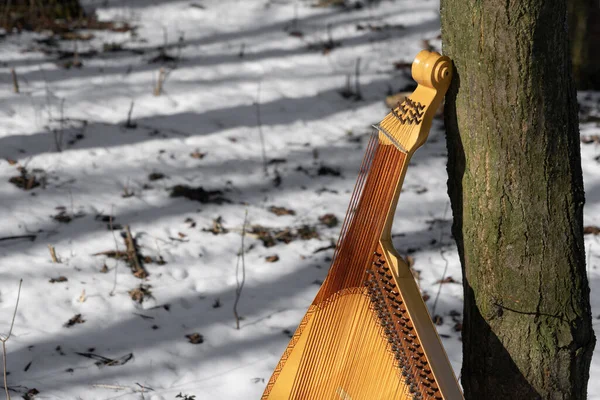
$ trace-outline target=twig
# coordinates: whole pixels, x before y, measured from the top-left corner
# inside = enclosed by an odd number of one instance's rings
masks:
[[[109,389],[116,390],[121,390],[130,389],[129,387],[125,386],[114,385],[104,384],[92,384],[92,387],[99,388]]]
[[[11,72],[13,84],[13,89],[14,93],[19,93],[19,87],[18,80],[16,72],[17,71],[13,68],[11,68]]]
[[[137,127],[137,124],[131,122],[131,118],[134,105],[134,101],[132,100],[130,104],[130,106],[127,117],[127,120],[125,124],[125,128],[134,129]]]
[[[356,62],[355,69],[355,100],[358,101],[363,99],[360,89],[359,76],[360,78],[360,61],[361,61],[360,57],[358,57]]]
[[[109,217],[109,227],[112,233],[115,244],[115,250],[117,254],[119,252],[118,243],[118,242],[114,232],[113,223],[113,217],[114,207],[115,206],[111,207],[111,213]],[[116,261],[114,276],[114,282],[113,287],[110,292],[110,296],[114,296],[117,284],[117,276],[119,260]]]
[[[132,196],[136,193],[133,192],[130,192],[129,189],[130,178],[128,177],[125,185],[123,189],[123,192],[121,196],[124,198],[127,198]]]
[[[163,38],[163,48],[165,52],[168,46],[168,33],[167,28],[163,25],[162,24]]]
[[[233,307],[233,311],[236,321],[236,329],[240,330],[240,317],[237,310],[237,306],[242,292],[245,281],[245,269],[244,246],[244,241],[246,229],[248,212],[246,209],[242,230],[241,237],[241,249],[237,259],[235,276],[236,274],[236,289],[235,293],[236,295]],[[241,282],[238,277],[239,273],[240,258],[242,262],[242,277]]]
[[[257,125],[261,144],[263,163],[263,168],[265,176],[268,176],[267,162],[264,137],[262,129],[262,125],[260,105],[260,101],[261,85],[262,81],[258,81],[258,85],[256,103]]]
[[[50,245],[48,245],[48,247],[53,263],[61,263],[56,254],[56,251],[54,246]]]
[[[163,83],[164,83],[166,77],[166,73],[164,67],[159,68],[158,78],[154,89],[154,96],[160,96],[162,92]]]
[[[6,338],[0,338],[1,343],[2,341],[3,357],[3,363],[4,373],[3,371],[4,379],[4,384],[6,395],[7,400],[11,399],[8,389],[7,380],[7,370],[6,347],[6,343],[9,339],[12,333],[13,328],[20,297],[20,293],[23,279],[20,279],[16,303],[9,332]]]
[[[132,267],[134,275],[139,278],[142,279],[148,276],[147,272],[142,266],[139,260],[136,247],[130,229],[128,225],[124,227],[126,235],[125,240],[129,257],[131,267]]]
[[[37,235],[29,234],[31,235],[22,235],[14,236],[2,237],[1,236],[0,241],[11,240],[20,239],[24,239],[26,238],[32,240],[30,241],[34,241],[37,237]]]
[[[154,389],[150,387],[142,385],[136,382],[135,383],[135,384],[142,388],[142,393],[145,390],[154,391]]]
[[[63,143],[64,129],[64,106],[65,98],[61,99],[60,112],[61,118],[60,116],[59,122],[60,120],[60,130],[54,129],[52,131],[54,138],[57,153],[58,152],[62,152]]]

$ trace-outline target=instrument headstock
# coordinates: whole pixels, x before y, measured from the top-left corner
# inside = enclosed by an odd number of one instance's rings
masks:
[[[426,141],[433,118],[449,86],[452,76],[452,65],[450,59],[435,52],[424,50],[417,54],[413,62],[411,71],[413,78],[418,84],[416,90],[402,102],[397,104],[379,125],[373,126],[380,131],[380,139],[382,144],[392,144],[405,153],[412,153]]]

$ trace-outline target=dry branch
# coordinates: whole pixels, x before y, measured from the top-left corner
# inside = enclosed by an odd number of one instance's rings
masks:
[[[134,275],[135,276],[141,279],[148,277],[148,272],[145,270],[140,261],[140,257],[134,240],[128,225],[125,225],[125,240],[129,263]]]

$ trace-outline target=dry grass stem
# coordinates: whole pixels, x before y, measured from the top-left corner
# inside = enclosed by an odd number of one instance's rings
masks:
[[[166,78],[166,72],[164,66],[159,69],[158,79],[157,79],[154,91],[154,95],[159,97],[162,93],[163,84]]]
[[[236,289],[235,293],[236,295],[233,307],[233,311],[236,321],[236,329],[240,330],[240,317],[237,310],[237,306],[242,292],[245,281],[245,269],[244,246],[244,240],[246,231],[248,212],[246,209],[242,230],[241,237],[241,249],[237,259],[235,275],[236,275]],[[242,274],[241,281],[239,278],[239,272],[240,260],[241,258]]]
[[[61,263],[61,261],[57,258],[55,247],[51,245],[48,245],[48,247],[53,263]]]
[[[13,68],[11,68],[11,72],[13,85],[13,89],[14,93],[19,93],[19,89],[18,78],[16,72],[17,71]]]
[[[11,399],[8,389],[7,380],[7,371],[6,348],[6,343],[10,338],[14,324],[18,307],[20,296],[21,289],[23,280],[21,279],[19,283],[17,298],[10,327],[8,334],[5,338],[0,338],[1,343],[2,341],[3,359],[3,368],[4,384],[6,395],[7,400]]]

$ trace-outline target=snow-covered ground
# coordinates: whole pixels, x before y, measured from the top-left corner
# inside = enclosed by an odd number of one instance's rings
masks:
[[[137,27],[135,33],[94,32],[91,41],[61,41],[56,48],[40,42],[44,34],[13,35],[0,40],[1,79],[0,96],[0,237],[35,236],[0,240],[0,332],[8,332],[21,277],[23,284],[12,336],[7,343],[8,382],[16,398],[35,388],[39,399],[174,399],[194,396],[198,399],[258,399],[278,359],[325,276],[340,225],[330,227],[319,219],[329,213],[342,220],[371,129],[387,112],[384,97],[411,84],[407,68],[395,69],[394,62],[409,62],[425,45],[440,49],[438,1],[385,1],[358,9],[311,7],[311,2],[298,0],[88,1],[102,19],[125,21]],[[415,155],[407,175],[394,228],[396,248],[413,258],[431,312],[443,318],[438,330],[457,374],[460,370],[462,295],[460,265],[450,233],[451,215],[446,189],[446,152],[441,122],[437,120],[426,145]],[[587,194],[585,225],[600,225],[600,172],[598,143],[581,144]],[[590,234],[586,238],[595,328],[600,327],[600,242]],[[124,261],[111,258],[109,252],[127,250],[121,232],[128,225],[146,262],[147,279],[139,280]],[[236,270],[246,212],[245,283],[237,310],[243,318],[237,331],[233,311],[236,287]],[[202,202],[170,196],[177,184],[196,188]],[[342,97],[349,78],[353,90],[357,62],[362,100]],[[57,61],[59,49],[64,53],[77,49],[83,66],[65,68],[71,57]],[[257,235],[259,225],[288,240],[268,247],[268,234]],[[162,66],[167,77],[160,97],[152,94]],[[582,136],[600,134],[595,122],[582,124]],[[600,399],[600,382],[590,381],[590,399]],[[17,72],[21,93],[13,93],[11,67]],[[597,108],[598,97],[580,93],[581,100]],[[600,345],[590,374],[600,375]],[[269,210],[275,205],[294,212],[279,216]],[[142,285],[137,294],[146,294],[141,303],[133,300],[130,292]],[[59,263],[52,262],[48,246],[54,246]],[[444,276],[457,281],[440,285],[435,283]],[[261,135],[269,172],[265,177]]]

